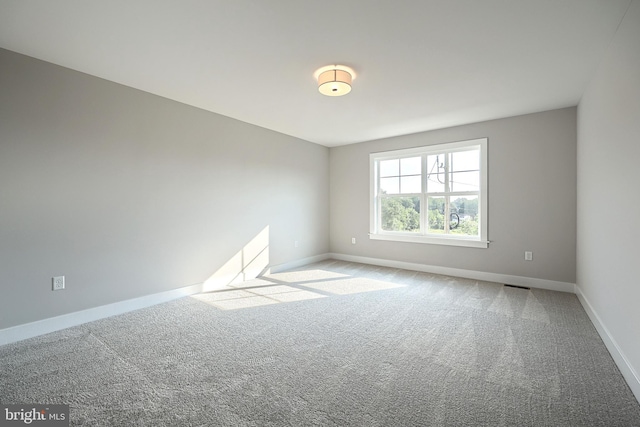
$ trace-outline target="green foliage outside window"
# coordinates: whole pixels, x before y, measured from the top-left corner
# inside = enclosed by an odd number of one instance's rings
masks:
[[[394,197],[392,198],[383,198],[381,207],[382,211],[381,220],[382,218],[382,229],[386,231],[400,231],[419,232],[420,228],[420,198],[416,197]]]
[[[386,197],[381,200],[381,226],[384,231],[391,231],[420,232],[420,197]],[[478,199],[458,198],[451,203],[450,211],[459,215],[460,221],[458,226],[450,230],[450,234],[477,236],[479,228],[478,207]],[[429,198],[428,215],[428,223],[429,231],[433,233],[444,233],[445,223],[445,198]]]

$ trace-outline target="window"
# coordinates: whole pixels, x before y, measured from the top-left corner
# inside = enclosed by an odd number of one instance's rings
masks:
[[[487,138],[370,154],[371,215],[370,222],[370,238],[374,239],[487,248]]]

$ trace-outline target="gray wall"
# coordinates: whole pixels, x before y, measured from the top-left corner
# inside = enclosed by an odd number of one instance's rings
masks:
[[[74,311],[203,282],[268,226],[270,265],[275,265],[328,252],[328,148],[313,144],[1,49],[0,52],[0,329]],[[51,292],[51,277],[65,274],[68,288],[61,292]]]
[[[635,393],[640,400],[640,309],[640,276],[638,265],[640,254],[638,247],[640,238],[640,2],[636,0],[631,5],[597,72],[594,76],[578,107],[578,204],[577,285],[635,372]]]
[[[331,252],[335,253],[518,276],[575,283],[576,195],[576,108],[558,110],[527,115],[334,148],[330,149],[330,232]],[[483,249],[369,240],[369,153],[374,152],[470,139],[488,137],[488,172],[489,248]],[[533,250],[534,261],[524,261],[524,250]],[[351,237],[356,237],[356,245],[351,245]]]

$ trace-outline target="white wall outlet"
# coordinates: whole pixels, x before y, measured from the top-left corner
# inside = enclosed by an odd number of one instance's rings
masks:
[[[294,247],[297,248],[299,247],[299,242],[300,241],[296,240],[294,242]]]
[[[352,244],[356,244],[356,238],[354,237],[352,237],[351,242]]]
[[[525,254],[524,259],[527,261],[532,261],[533,259],[533,252],[529,251],[525,251],[524,256]]]
[[[65,288],[65,277],[63,276],[52,277],[52,289],[53,291],[66,289]]]

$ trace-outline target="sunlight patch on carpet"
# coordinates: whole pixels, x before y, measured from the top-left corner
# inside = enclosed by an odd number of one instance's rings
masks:
[[[291,302],[307,300],[319,298],[323,298],[323,295],[306,290],[302,290],[284,285],[279,285],[275,286],[269,286],[247,289],[241,289],[219,292],[204,293],[191,296],[193,298],[223,310],[232,310],[256,307],[287,302]]]

